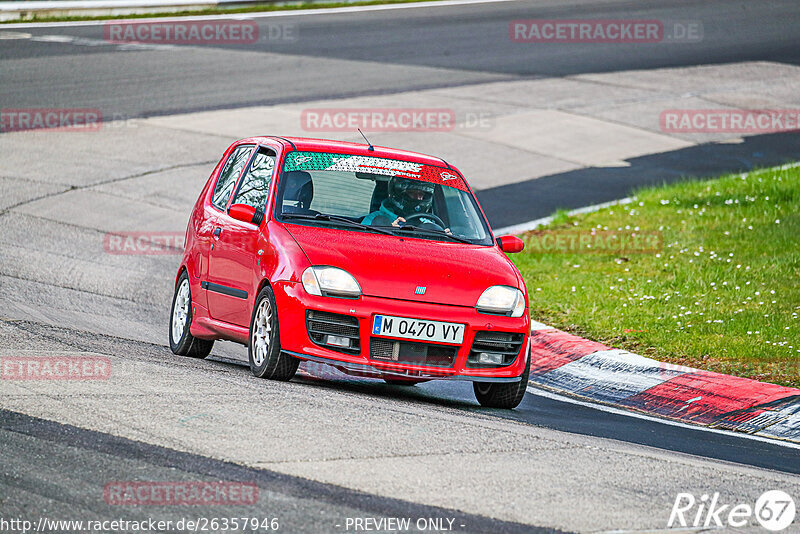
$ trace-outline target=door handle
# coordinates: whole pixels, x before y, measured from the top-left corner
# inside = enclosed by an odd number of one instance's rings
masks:
[[[218,227],[214,229],[213,234],[215,238],[219,238],[221,234],[222,229],[219,227]]]

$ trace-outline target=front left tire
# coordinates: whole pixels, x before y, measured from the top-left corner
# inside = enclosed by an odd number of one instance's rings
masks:
[[[473,382],[474,393],[481,406],[491,408],[512,409],[517,407],[521,402],[525,394],[529,380],[530,362],[526,360],[525,368],[520,381],[509,383]]]
[[[171,306],[169,332],[170,347],[173,353],[177,355],[193,357],[202,359],[209,355],[214,345],[214,340],[205,340],[194,337],[190,331],[193,315],[191,291],[188,274],[184,271],[179,278],[176,287]]]
[[[277,309],[274,294],[271,288],[267,285],[259,293],[256,299],[251,319],[248,349],[250,368],[254,376],[267,379],[287,381],[293,378],[301,361],[281,351]]]

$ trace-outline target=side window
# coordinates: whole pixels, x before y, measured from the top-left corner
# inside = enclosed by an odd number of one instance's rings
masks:
[[[262,148],[256,155],[252,164],[249,170],[243,179],[233,203],[240,203],[248,205],[261,210],[265,209],[270,186],[276,159],[274,152]]]
[[[224,210],[232,193],[233,189],[242,170],[246,164],[253,149],[253,145],[244,145],[235,149],[221,171],[214,190],[212,198],[212,204],[220,210]]]

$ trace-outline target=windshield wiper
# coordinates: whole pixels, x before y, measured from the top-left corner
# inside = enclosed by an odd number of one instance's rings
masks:
[[[396,236],[393,232],[377,227],[362,224],[343,217],[333,215],[321,214],[310,215],[304,214],[282,213],[280,217],[288,219],[311,220],[337,222],[350,226],[387,235]]]
[[[446,237],[459,242],[467,244],[474,244],[473,242],[467,239],[454,235],[443,230],[431,228],[425,228],[413,225],[406,225],[398,227],[393,227],[393,229],[398,230],[407,230],[415,232],[420,232],[433,234],[439,236]]]

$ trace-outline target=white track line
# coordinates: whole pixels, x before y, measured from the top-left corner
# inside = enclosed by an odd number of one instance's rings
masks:
[[[197,16],[185,16],[127,19],[122,18],[105,20],[23,23],[0,24],[0,31],[7,29],[91,26],[104,25],[109,23],[132,22],[138,23],[153,22],[222,20],[245,20],[261,18],[293,17],[332,14],[370,12],[409,9],[429,8],[512,2],[520,0],[440,0],[431,2],[416,2],[401,4],[374,5],[298,10],[225,14]]]
[[[527,392],[556,401],[569,403],[617,415],[637,418],[649,421],[693,430],[701,431],[757,441],[794,449],[800,450],[800,444],[740,432],[718,429],[700,425],[690,424],[631,411],[596,402],[584,401],[528,385]]]

